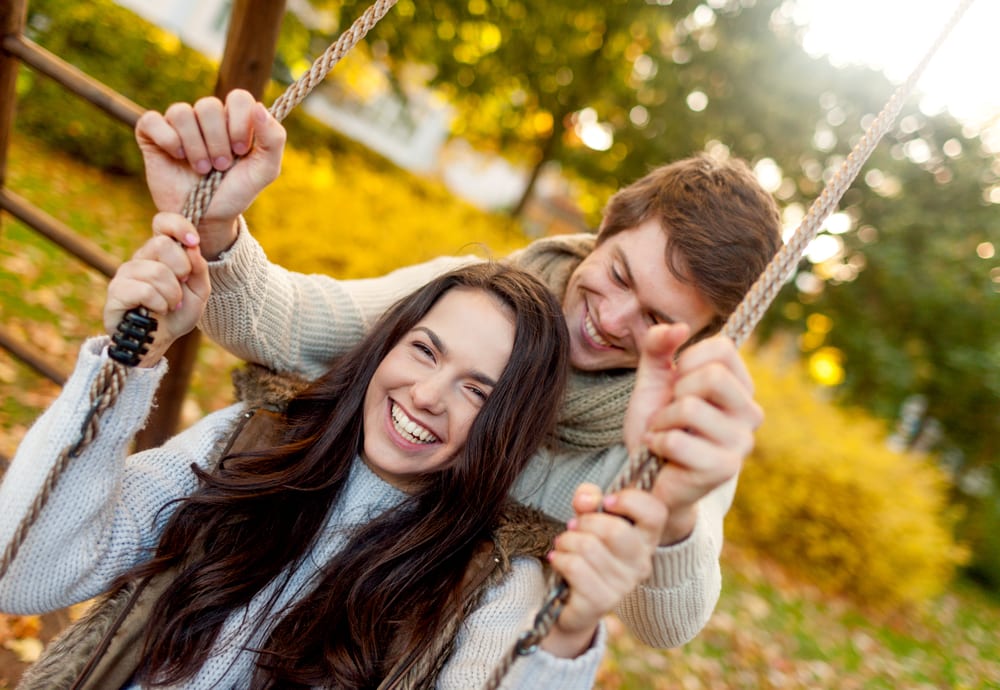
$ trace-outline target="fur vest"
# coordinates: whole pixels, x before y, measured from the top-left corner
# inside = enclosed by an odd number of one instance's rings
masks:
[[[83,617],[69,626],[49,644],[41,657],[22,677],[16,690],[118,690],[130,680],[139,664],[145,623],[155,603],[171,582],[172,572],[167,572],[140,582],[132,582],[100,597]],[[512,557],[531,556],[541,559],[550,550],[553,538],[562,528],[560,524],[534,509],[511,502],[506,508],[491,538],[478,545],[463,577],[459,612],[445,623],[442,632],[424,652],[402,659],[393,667],[380,685],[378,690],[420,690],[433,688],[436,678],[451,652],[461,623],[476,607],[483,593],[501,581],[510,570]],[[306,385],[305,381],[277,375],[253,364],[233,374],[238,396],[250,405],[218,452],[219,459],[227,454],[273,445],[277,439],[278,425],[285,402]]]

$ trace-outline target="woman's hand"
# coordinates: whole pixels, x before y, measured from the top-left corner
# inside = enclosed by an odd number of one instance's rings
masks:
[[[601,618],[612,611],[624,597],[651,574],[652,558],[667,516],[663,503],[648,493],[637,489],[628,489],[604,497],[594,484],[583,484],[578,488],[573,500],[576,517],[568,523],[567,530],[557,537],[554,550],[548,555],[551,565],[570,584],[570,595],[550,634],[541,643],[542,647],[556,656],[571,657],[579,655],[588,649]]]
[[[141,358],[140,366],[148,367],[155,364],[175,340],[193,330],[201,316],[210,293],[207,263],[200,252],[198,235],[189,221],[177,213],[160,213],[155,216],[153,222],[154,236],[139,249],[131,260],[123,263],[109,284],[107,300],[104,310],[104,325],[110,336],[114,334],[126,311],[141,306],[149,310],[158,322],[148,353]]]

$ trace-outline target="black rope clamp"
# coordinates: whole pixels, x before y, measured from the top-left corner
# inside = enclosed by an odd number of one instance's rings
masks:
[[[142,356],[148,352],[148,346],[153,340],[153,333],[156,329],[157,322],[144,307],[140,307],[126,312],[122,320],[117,327],[117,332],[112,336],[113,346],[109,348],[109,357],[122,364],[133,367],[138,364]]]

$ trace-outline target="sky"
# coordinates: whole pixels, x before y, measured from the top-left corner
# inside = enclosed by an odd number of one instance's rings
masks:
[[[804,47],[812,54],[827,55],[834,64],[865,64],[882,70],[896,84],[902,83],[918,63],[959,5],[959,0],[799,0],[798,22],[808,26]],[[917,86],[925,96],[920,108],[929,114],[946,109],[963,122],[1000,126],[1000,68],[996,59],[997,32],[1000,27],[1000,0],[975,0],[931,62]]]

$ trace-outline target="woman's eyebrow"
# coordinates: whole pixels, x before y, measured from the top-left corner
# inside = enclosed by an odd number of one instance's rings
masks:
[[[424,326],[416,326],[413,330],[425,333],[432,343],[436,350],[444,356],[447,356],[448,350],[444,343],[435,332]],[[484,372],[477,370],[472,370],[467,374],[475,380],[485,385],[492,387],[496,387],[496,381]]]

